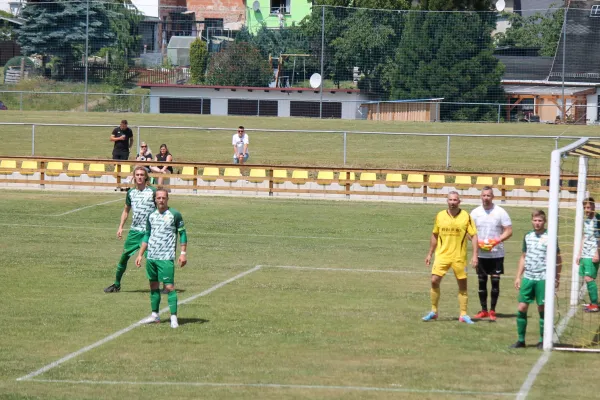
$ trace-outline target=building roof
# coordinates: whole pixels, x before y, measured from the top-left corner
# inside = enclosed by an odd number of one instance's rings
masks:
[[[320,92],[320,89],[295,87],[287,88],[280,87],[276,88],[264,87],[219,86],[211,85],[186,85],[170,84],[148,83],[139,83],[138,85],[143,88],[169,87],[186,88],[201,88],[219,90],[234,90],[261,91],[300,92]],[[360,93],[360,89],[323,89],[323,92],[336,93],[334,92],[347,93]]]
[[[593,5],[600,5],[597,1],[585,0],[587,1],[570,1],[567,16],[566,39],[563,44],[564,37],[561,35],[557,49],[557,54],[550,73],[549,80],[556,81],[562,81],[563,63],[564,59],[564,80],[572,81],[600,83],[600,53],[597,48],[600,41],[600,16],[591,16],[590,11]],[[565,47],[566,57],[562,52]]]
[[[547,80],[553,63],[553,57],[525,56],[513,56],[498,55],[494,56],[505,66],[505,70],[502,80]]]
[[[525,95],[548,96],[562,96],[563,90],[562,86],[555,85],[504,85],[503,87],[506,94],[515,95]],[[564,86],[564,92],[565,96],[581,96],[596,92],[596,86]]]
[[[17,25],[24,25],[22,24],[26,21],[25,20],[20,18],[14,17],[8,17],[0,16],[0,20],[4,20]]]

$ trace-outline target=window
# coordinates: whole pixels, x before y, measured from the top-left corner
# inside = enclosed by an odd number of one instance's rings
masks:
[[[159,106],[160,108],[160,113],[169,113],[192,114],[210,114],[211,100],[204,98],[160,98]]]
[[[266,116],[278,116],[278,101],[254,100],[228,99],[228,115]]]
[[[600,17],[600,5],[592,5],[591,11],[590,13],[590,17]]]
[[[319,118],[320,108],[319,102],[315,101],[311,102],[303,101],[290,101],[290,116],[297,117],[308,117]],[[341,102],[322,102],[322,118],[341,118],[342,112],[342,106]]]
[[[271,4],[270,13],[272,15],[278,15],[281,9],[282,14],[290,14],[291,12],[291,0],[271,0]]]

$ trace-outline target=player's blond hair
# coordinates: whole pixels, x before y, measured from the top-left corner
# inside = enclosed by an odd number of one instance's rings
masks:
[[[545,222],[547,221],[546,214],[543,210],[539,209],[532,211],[532,219],[538,217],[542,218]]]

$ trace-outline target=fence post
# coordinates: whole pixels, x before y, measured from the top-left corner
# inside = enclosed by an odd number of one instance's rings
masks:
[[[20,111],[23,111],[23,93],[21,90],[20,95]]]
[[[138,125],[137,130],[137,150],[138,150],[137,152],[139,155],[140,151],[140,128]]]
[[[142,95],[141,98],[141,111],[142,115],[144,113],[145,103],[145,95]]]
[[[34,156],[35,154],[35,124],[32,124],[32,150],[31,155]]]
[[[447,170],[450,169],[450,138],[451,138],[448,134],[447,139],[447,146],[446,163],[446,168]]]
[[[347,132],[344,132],[343,135],[343,164],[345,167],[347,160]]]
[[[500,123],[501,113],[501,106],[502,105],[498,104],[498,114],[497,121],[498,125]]]

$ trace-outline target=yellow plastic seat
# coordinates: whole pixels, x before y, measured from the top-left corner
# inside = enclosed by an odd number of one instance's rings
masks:
[[[348,183],[352,184],[356,179],[355,173],[353,172],[344,171],[340,171],[339,176],[339,184],[341,185],[345,185]]]
[[[181,179],[184,181],[193,181],[195,178],[196,173],[195,171],[195,167],[189,166],[185,166],[182,168],[181,175]]]
[[[260,183],[266,180],[266,170],[264,169],[251,169],[250,171],[248,180],[251,182],[256,183]]]
[[[16,168],[16,161],[14,160],[3,160],[1,161],[0,162],[0,174],[12,174]]]
[[[387,174],[386,175],[386,186],[392,188],[396,188],[400,187],[402,180],[402,174],[396,173],[389,173]]]
[[[372,172],[364,172],[360,174],[359,181],[360,185],[364,187],[370,187],[374,186],[374,181],[378,180],[376,179],[376,173]]]
[[[428,180],[428,187],[434,189],[439,189],[445,186],[445,175],[435,174],[433,175],[429,175]]]
[[[420,188],[423,186],[424,182],[424,176],[421,174],[409,174],[407,178],[407,186],[410,188]]]
[[[57,176],[61,174],[63,170],[63,163],[61,162],[55,162],[53,161],[48,163],[46,167],[46,175],[49,176]]]
[[[484,176],[478,176],[476,179],[476,185],[492,186],[493,184],[493,179],[492,177]]]
[[[455,178],[455,188],[460,190],[469,189],[472,185],[472,180],[471,176],[459,175],[458,174]]]
[[[334,178],[334,172],[332,171],[319,171],[317,177],[317,183],[321,185],[324,185],[331,184]]]
[[[273,170],[273,182],[279,184],[283,183],[287,180],[288,176],[287,174],[287,170],[283,170],[279,169],[280,170]]]
[[[80,177],[84,171],[84,164],[79,162],[72,162],[68,164],[67,171],[67,176],[72,177]]]
[[[218,167],[205,167],[203,171],[202,180],[208,182],[212,182],[216,181],[220,174],[219,169]]]
[[[121,167],[121,172],[123,173],[127,173],[127,174],[131,173],[131,165],[127,164],[122,164]]]
[[[34,174],[38,168],[38,164],[37,161],[30,161],[26,160],[22,162],[21,167],[21,172],[20,170],[21,175],[34,175]]]
[[[515,181],[513,177],[505,177],[504,179],[505,181],[504,186],[515,186]],[[499,177],[497,182],[498,186],[502,186],[502,177]]]
[[[308,179],[308,171],[304,170],[294,170],[292,173],[292,182],[296,184],[304,184]]]
[[[224,173],[224,181],[229,182],[236,182],[242,175],[240,171],[240,168],[225,168]]]
[[[98,163],[94,163],[89,165],[89,167],[87,175],[90,177],[100,177],[106,172],[106,168],[105,164]]]
[[[536,192],[540,190],[542,185],[541,180],[540,178],[525,178],[524,183],[524,187],[525,191],[530,192]]]

